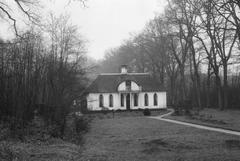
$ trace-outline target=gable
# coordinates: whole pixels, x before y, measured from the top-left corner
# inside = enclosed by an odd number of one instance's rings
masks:
[[[123,82],[119,84],[118,89],[118,91],[124,91],[128,89],[129,88],[133,91],[140,91],[141,90],[141,86],[139,86],[136,82],[128,80],[124,81]]]

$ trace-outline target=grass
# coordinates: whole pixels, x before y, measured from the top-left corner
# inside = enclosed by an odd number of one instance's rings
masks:
[[[49,138],[44,141],[35,139],[27,139],[23,142],[11,140],[4,140],[0,141],[0,160],[6,161],[10,160],[19,161],[101,161],[185,161],[236,161],[240,160],[240,137],[184,126],[156,120],[143,116],[142,111],[123,112],[116,112],[113,117],[113,113],[101,114],[103,113],[91,114],[85,116],[91,127],[88,132],[84,134],[83,140],[83,145],[77,145],[61,139]],[[237,123],[239,118],[238,111],[224,111],[227,113],[206,109],[209,111],[202,111],[199,116],[208,123],[222,125],[234,124],[234,128],[238,127]],[[152,115],[158,115],[166,113],[166,109],[159,111],[152,111]]]
[[[143,116],[143,110],[135,110],[131,111],[117,111],[113,113],[114,112],[102,113],[102,112],[86,114],[90,119],[109,119],[116,118],[133,117],[138,117]],[[156,116],[164,114],[169,112],[169,111],[165,109],[160,109],[162,110],[151,110],[151,116]]]
[[[214,161],[229,161],[240,160],[240,137],[203,130],[179,125],[165,122],[144,117],[117,117],[113,118],[94,118],[91,124],[91,129],[84,137],[85,142],[81,157],[76,159],[82,161],[88,160],[91,161],[147,161]]]
[[[68,161],[72,161],[75,157],[79,155],[80,149],[80,147],[74,144],[58,139],[52,139],[47,142],[43,143],[44,142],[39,142],[29,143],[25,142],[7,141],[1,141],[0,144],[0,160],[3,161],[57,161],[61,160]]]
[[[191,116],[169,116],[165,118],[167,118],[181,121],[193,123],[210,126],[215,127],[217,127],[231,130],[240,131],[240,111],[238,110],[226,110],[222,111],[215,109],[209,109],[207,108],[199,112],[199,114],[194,114]]]
[[[49,132],[45,126],[41,125],[40,120],[37,121],[37,123],[40,123],[39,126],[35,125],[29,127],[29,131],[32,131],[29,134],[25,133],[23,141],[9,136],[6,130],[0,129],[0,144],[0,161],[75,161],[77,157],[79,157],[81,151],[82,139],[82,134],[86,132],[88,128],[86,121],[89,121],[85,117],[83,118],[77,119],[76,126],[74,126],[73,117],[68,117],[67,122],[68,126],[67,127],[66,134],[64,135],[64,139],[57,138],[50,136]],[[75,127],[76,128],[76,132],[73,131]]]

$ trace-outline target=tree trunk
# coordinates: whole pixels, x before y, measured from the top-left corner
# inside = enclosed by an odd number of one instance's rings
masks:
[[[199,109],[202,108],[201,95],[200,86],[201,88],[200,82],[201,84],[200,79],[200,78],[198,70],[198,65],[196,61],[196,56],[194,55],[196,55],[194,46],[192,38],[189,42],[191,46],[192,55],[192,59],[194,70],[194,79],[192,80],[194,80],[193,84],[194,82],[195,93],[196,97],[197,105]]]
[[[209,108],[210,106],[210,90],[211,86],[210,82],[211,76],[211,66],[209,62],[208,67],[207,80],[206,95],[206,107]]]
[[[182,101],[183,102],[186,98],[186,92],[185,79],[184,70],[184,66],[182,66],[184,65],[180,66],[180,71],[181,79],[180,86],[181,84],[180,90],[181,88],[180,92],[181,91],[180,101]]]
[[[218,102],[218,106],[220,110],[223,110],[223,106],[222,93],[221,80],[219,76],[220,75],[216,75],[216,81],[215,79],[216,83],[217,90]]]
[[[223,84],[224,82],[223,87],[223,100],[224,104],[223,108],[225,109],[228,108],[228,76],[227,75],[228,71],[227,73],[228,67],[228,66],[226,62],[224,60],[223,65],[223,77],[224,81]]]

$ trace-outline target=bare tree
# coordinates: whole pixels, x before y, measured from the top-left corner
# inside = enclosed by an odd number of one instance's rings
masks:
[[[37,12],[41,5],[40,4],[41,1],[39,0],[14,0],[11,2],[7,2],[3,0],[0,0],[0,17],[1,19],[10,20],[10,22],[11,22],[16,35],[16,36],[20,36],[18,28],[18,22],[19,20],[17,15],[20,15],[18,14],[25,16],[31,23],[35,24],[39,24],[39,17]],[[65,1],[69,4],[73,1],[77,1],[81,3],[83,6],[87,6],[86,5],[87,0],[67,0]],[[17,8],[18,10],[16,11],[15,9]]]
[[[17,26],[17,22],[18,20],[16,16],[16,13],[20,13],[27,17],[31,22],[36,23],[38,22],[38,18],[37,14],[35,14],[34,8],[39,5],[39,1],[37,0],[14,0],[11,4],[11,2],[0,1],[0,17],[4,19],[9,19],[12,23],[12,25],[14,29],[16,35],[19,36],[20,36],[18,32]],[[16,7],[18,8],[18,11],[13,12],[15,11],[12,10]]]
[[[207,57],[215,75],[216,79],[216,84],[218,91],[218,104],[221,109],[228,106],[228,93],[227,95],[228,87],[228,67],[229,61],[232,57],[232,51],[234,47],[235,41],[236,43],[237,33],[232,30],[232,26],[229,21],[225,18],[221,16],[215,8],[215,3],[210,1],[203,3],[204,8],[195,8],[195,10],[199,10],[199,15],[201,22],[198,27],[200,32],[196,36],[201,42],[207,54]],[[221,65],[223,68],[223,89],[222,87],[220,73]],[[204,37],[208,37],[207,39]],[[222,97],[223,94],[223,99]]]
[[[226,20],[231,26],[230,30],[235,30],[237,36],[240,43],[240,17],[239,19],[240,2],[237,0],[225,0],[215,1],[213,0],[212,2],[214,5],[214,7],[219,15],[226,19]]]
[[[46,122],[54,124],[59,128],[60,136],[62,136],[64,131],[66,117],[70,109],[73,100],[79,97],[79,93],[83,90],[86,81],[85,74],[85,69],[83,66],[85,59],[85,41],[79,34],[76,27],[70,23],[66,17],[63,16],[59,18],[53,18],[57,21],[56,28],[49,33],[50,40],[53,40],[50,46],[45,44],[49,41],[42,38],[42,33],[33,30],[27,32],[19,38],[10,42],[4,42],[0,44],[0,85],[1,93],[0,91],[1,100],[0,98],[1,107],[0,112],[1,120],[3,119],[13,121],[12,125],[17,127],[22,122],[29,122],[34,116],[34,111],[39,110],[41,115],[45,118]]]

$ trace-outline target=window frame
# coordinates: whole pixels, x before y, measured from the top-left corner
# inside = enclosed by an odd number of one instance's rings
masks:
[[[104,97],[101,93],[99,96],[99,107],[104,107]]]
[[[121,107],[124,107],[124,96],[121,92],[120,97],[120,103]]]
[[[154,93],[153,98],[153,104],[154,106],[158,106],[158,97],[157,93]]]
[[[146,92],[144,95],[144,104],[145,106],[149,106],[149,101],[148,94]]]
[[[138,105],[138,94],[136,92],[134,95],[134,106],[137,107]]]
[[[109,96],[109,107],[113,107],[113,95],[111,93]]]
[[[126,90],[131,90],[131,80],[126,80],[125,84],[126,86]]]

